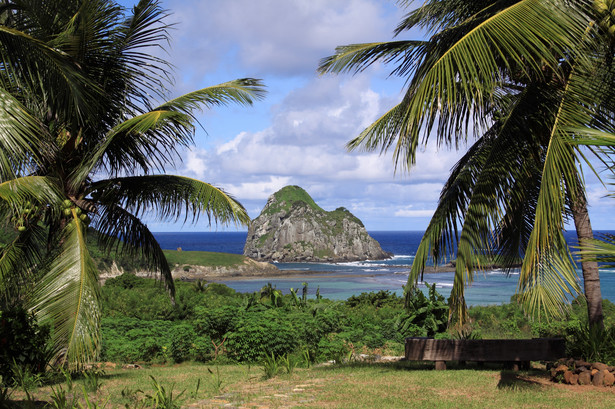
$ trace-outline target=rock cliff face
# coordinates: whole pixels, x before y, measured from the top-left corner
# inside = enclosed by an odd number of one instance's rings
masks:
[[[174,266],[171,272],[174,279],[179,280],[194,281],[203,279],[210,280],[238,277],[267,276],[272,276],[281,275],[281,271],[273,264],[264,262],[259,262],[246,257],[242,263],[232,266],[210,266],[188,265],[178,265]],[[103,285],[107,279],[116,277],[124,273],[123,269],[119,268],[114,261],[110,268],[99,273],[99,279]],[[150,271],[137,271],[133,273],[138,277],[151,278],[158,278],[158,274]]]
[[[338,262],[388,258],[392,255],[383,251],[378,242],[369,236],[361,221],[344,208],[339,208],[334,211],[328,212],[319,207],[303,189],[297,186],[287,186],[271,196],[260,215],[251,222],[243,254],[256,260],[287,262]]]

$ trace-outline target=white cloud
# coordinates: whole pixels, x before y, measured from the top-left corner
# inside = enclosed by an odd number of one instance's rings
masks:
[[[204,175],[207,169],[206,161],[204,157],[206,153],[204,150],[199,150],[195,149],[187,152],[187,157],[185,161],[185,172],[191,173],[195,175],[200,178]]]
[[[211,70],[214,65],[224,64],[230,53],[243,66],[260,75],[302,75],[314,73],[319,59],[333,53],[336,45],[389,39],[398,19],[397,10],[389,2],[373,0],[235,0],[210,0],[206,1],[168,0],[167,4],[173,12],[173,19],[178,22],[180,33],[175,36],[177,45],[182,47],[174,53],[176,65],[182,66],[189,61],[194,74],[199,75]]]
[[[406,208],[408,209],[401,209],[395,212],[394,215],[396,217],[406,217],[413,218],[420,217],[420,218],[433,216],[433,214],[435,210],[415,210],[411,208]]]
[[[225,186],[225,190],[232,193],[235,197],[250,200],[265,200],[272,194],[281,189],[281,188],[290,184],[291,178],[289,177],[277,177],[271,176],[266,180],[255,182],[251,182],[241,183],[237,185],[231,184]]]
[[[236,153],[238,149],[238,147],[241,143],[243,139],[247,136],[247,132],[242,132],[235,137],[235,138],[230,141],[219,146],[216,153],[219,155],[222,154],[229,152]]]

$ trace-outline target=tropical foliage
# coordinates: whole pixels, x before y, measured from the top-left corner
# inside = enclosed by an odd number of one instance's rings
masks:
[[[249,105],[265,94],[260,80],[241,79],[202,89],[168,100],[171,75],[171,65],[157,55],[168,39],[167,13],[156,0],[141,0],[130,12],[110,0],[54,0],[50,1],[6,0],[0,7],[0,211],[19,233],[0,252],[0,292],[3,306],[23,301],[41,322],[51,325],[55,359],[65,362],[80,363],[95,357],[100,348],[100,294],[97,271],[86,242],[88,224],[99,232],[100,244],[105,251],[118,251],[144,260],[151,269],[160,273],[170,294],[175,294],[168,262],[142,217],[172,220],[196,221],[204,213],[210,222],[243,224],[250,220],[244,208],[220,188],[191,178],[164,174],[178,158],[178,152],[193,143],[195,114],[198,110],[233,103]]]
[[[606,145],[605,140],[612,140],[614,107],[610,85],[612,81],[614,41],[611,17],[615,5],[609,1],[565,1],[553,0],[483,1],[433,0],[408,13],[394,32],[398,36],[416,27],[426,30],[426,40],[404,40],[337,47],[336,54],[321,61],[319,72],[361,72],[377,61],[396,64],[392,74],[408,78],[403,99],[347,145],[351,148],[392,150],[396,165],[408,168],[414,164],[419,144],[435,138],[437,144],[457,148],[471,141],[466,153],[454,167],[441,193],[439,203],[420,245],[409,276],[409,284],[416,284],[429,260],[437,263],[448,258],[456,258],[455,284],[451,296],[451,318],[465,321],[464,288],[471,284],[475,272],[481,268],[480,260],[493,255],[510,266],[523,257],[518,289],[523,302],[530,311],[545,311],[552,315],[562,315],[571,297],[581,291],[575,261],[563,237],[564,224],[572,218],[582,245],[592,239],[581,164],[592,166],[591,155],[605,162],[610,151],[596,148],[582,149],[581,144]],[[590,324],[602,325],[602,307],[597,262],[583,261],[582,267]],[[407,8],[411,2],[400,1]]]
[[[163,289],[152,280],[125,275],[108,280],[103,289],[103,359],[115,362],[166,362],[186,360],[226,362],[247,362],[260,363],[272,354],[278,358],[289,354],[303,362],[306,357],[311,361],[344,360],[360,354],[401,355],[404,347],[404,338],[410,336],[448,338],[460,336],[480,338],[501,338],[566,337],[569,356],[584,357],[591,355],[590,343],[578,344],[587,332],[587,307],[582,296],[572,302],[572,307],[562,320],[546,322],[529,318],[515,300],[503,305],[473,306],[468,309],[469,322],[460,333],[446,327],[448,305],[432,284],[425,294],[421,290],[409,291],[406,299],[388,291],[364,293],[339,301],[315,297],[315,290],[308,292],[305,302],[296,303],[292,294],[283,294],[276,301],[259,295],[270,286],[254,293],[239,293],[221,284],[205,283],[200,291],[191,283],[177,282],[177,305],[171,304]],[[604,299],[605,327],[607,331],[615,331],[615,305]],[[153,308],[136,308],[144,298],[150,300]],[[602,345],[612,351],[614,344],[607,336]],[[413,305],[411,313],[404,306],[404,302]]]

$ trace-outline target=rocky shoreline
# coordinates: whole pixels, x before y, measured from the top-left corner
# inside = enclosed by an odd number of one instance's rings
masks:
[[[212,280],[217,279],[258,277],[259,278],[273,276],[284,275],[284,273],[271,263],[260,262],[246,258],[242,264],[231,266],[209,266],[187,265],[176,265],[171,272],[174,279],[185,281]],[[100,273],[99,280],[103,285],[107,279],[116,277],[124,273],[124,270],[120,268],[114,263],[109,270]],[[150,278],[157,278],[158,274],[151,271],[137,271],[134,273],[137,277]]]
[[[210,281],[234,281],[255,279],[280,278],[298,279],[303,277],[318,278],[343,278],[349,276],[346,274],[341,274],[334,271],[279,270],[274,264],[251,260],[243,266],[224,267],[186,266],[177,267],[172,270],[172,275],[175,280],[187,281],[197,281],[201,280]],[[426,266],[424,274],[443,273],[451,273],[455,271],[454,265],[448,264],[436,267],[430,266]],[[114,265],[109,271],[102,272],[99,276],[102,285],[107,279],[117,277],[125,272]],[[158,278],[157,274],[150,271],[138,271],[134,274],[139,277],[148,278]],[[374,277],[374,274],[364,273],[366,274],[356,274],[352,277]],[[401,266],[409,271],[410,266]]]

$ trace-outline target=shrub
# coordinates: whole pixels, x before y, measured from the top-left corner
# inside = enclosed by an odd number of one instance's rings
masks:
[[[239,307],[231,306],[224,306],[216,308],[209,308],[197,306],[194,313],[195,317],[195,328],[198,335],[205,335],[217,341],[221,341],[226,333],[235,329],[241,317],[242,313]]]
[[[334,334],[329,334],[321,339],[318,344],[317,355],[317,359],[321,361],[333,360],[337,363],[341,363],[348,355],[350,351],[349,345],[345,339],[339,334],[332,333]]]
[[[210,338],[206,335],[197,336],[192,345],[191,352],[192,357],[195,361],[202,362],[207,362],[212,358],[212,354],[213,346]]]
[[[406,306],[408,313],[398,318],[399,331],[404,336],[408,336],[417,326],[425,329],[425,335],[432,337],[437,333],[445,332],[447,326],[449,309],[442,296],[436,290],[436,284],[431,285],[427,284],[429,294],[427,298],[423,292],[414,286],[406,289]]]
[[[378,308],[385,306],[394,306],[401,307],[403,304],[403,298],[396,295],[388,290],[381,290],[377,292],[362,293],[357,296],[351,296],[346,301],[346,305],[352,308],[362,305],[372,305]]]
[[[130,362],[143,361],[166,360],[166,354],[165,349],[171,344],[170,335],[173,327],[179,324],[168,321],[161,320],[149,321],[132,318],[103,318],[102,323],[103,346],[101,359],[118,362]]]
[[[190,324],[180,324],[173,328],[170,335],[171,340],[170,349],[170,355],[176,363],[180,363],[191,358],[192,346],[197,337],[196,333]]]
[[[274,310],[270,310],[263,313],[254,313],[246,314],[240,321],[236,329],[228,334],[226,345],[232,358],[241,362],[256,362],[261,361],[267,355],[281,356],[291,352],[298,344],[298,340],[296,334],[290,325],[285,321],[283,317]]]
[[[14,306],[0,311],[0,374],[5,382],[12,378],[12,368],[14,364],[21,370],[33,374],[40,373],[44,371],[50,355],[47,346],[49,338],[49,328],[45,326],[39,326],[33,314],[27,312],[22,306]]]
[[[128,273],[124,273],[116,277],[111,278],[105,281],[105,285],[108,288],[113,287],[117,287],[122,289],[126,289],[141,288],[147,286],[150,280],[146,280],[142,278],[140,278],[133,274]]]
[[[611,365],[615,365],[615,326],[606,329],[598,326],[589,327],[588,323],[576,329],[567,340],[567,355],[574,357],[580,357],[589,362],[599,361]]]

